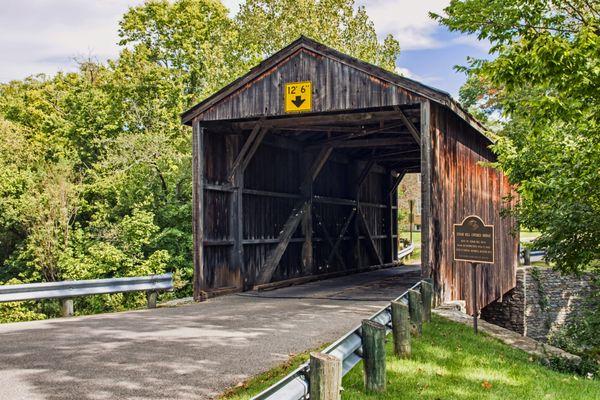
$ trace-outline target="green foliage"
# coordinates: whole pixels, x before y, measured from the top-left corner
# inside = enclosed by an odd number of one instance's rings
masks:
[[[251,65],[280,49],[301,35],[307,36],[355,57],[391,70],[396,69],[396,60],[400,51],[399,43],[389,34],[382,43],[379,42],[372,22],[369,18],[363,5],[355,9],[353,0],[319,0],[299,1],[277,0],[247,0],[242,6],[235,20],[238,27],[241,44],[245,57]]]
[[[494,149],[498,155],[498,166],[505,172],[520,194],[520,201],[515,210],[521,225],[542,232],[535,245],[547,249],[548,258],[562,271],[575,272],[584,270],[600,259],[600,113],[600,4],[584,0],[453,0],[442,15],[432,15],[452,30],[473,34],[492,43],[493,60],[471,60],[468,68],[469,80],[460,93],[465,105],[478,107],[483,114],[501,113],[504,123]]]
[[[399,52],[398,42],[390,36],[380,43],[363,7],[354,11],[354,0],[339,0],[291,2],[279,0],[259,1],[249,0],[236,18],[217,0],[153,0],[129,9],[120,22],[119,34],[122,50],[118,58],[103,64],[88,60],[81,61],[77,72],[49,76],[41,75],[0,85],[0,284],[10,284],[73,279],[90,279],[174,272],[176,296],[188,296],[192,293],[191,164],[191,137],[189,129],[180,124],[180,113],[240,75],[261,59],[303,33],[365,60],[393,69]],[[136,293],[84,297],[75,300],[76,313],[102,312],[132,308],[144,305],[144,294]],[[57,316],[60,312],[58,301],[0,304],[0,321],[19,321]],[[284,15],[300,15],[292,24]]]

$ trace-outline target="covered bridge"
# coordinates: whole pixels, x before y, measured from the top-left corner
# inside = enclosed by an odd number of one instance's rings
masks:
[[[421,173],[422,195],[422,275],[433,279],[440,300],[467,299],[471,291],[471,271],[466,262],[453,262],[452,227],[469,214],[477,214],[495,227],[495,264],[483,268],[478,281],[481,306],[486,305],[515,286],[518,237],[511,236],[512,220],[500,216],[504,198],[511,194],[511,188],[502,173],[480,163],[494,160],[485,128],[466,112],[448,94],[343,54],[312,40],[302,37],[264,61],[249,72],[183,114],[182,122],[193,127],[193,164],[194,296],[199,299],[201,292],[233,287],[244,291],[260,284],[318,274],[354,272],[374,267],[394,265],[397,261],[397,186],[405,173]]]

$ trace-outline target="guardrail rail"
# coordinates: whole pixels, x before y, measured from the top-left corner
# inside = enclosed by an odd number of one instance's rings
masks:
[[[301,400],[307,398],[309,391],[309,364],[307,361],[281,380],[252,398],[252,400]],[[342,376],[346,375],[352,368],[362,360],[362,349],[361,326],[359,325],[326,348],[322,353],[328,354],[338,357],[342,362]],[[388,334],[391,332],[391,303],[372,315],[369,319],[385,326]],[[409,290],[420,288],[421,282],[418,282],[394,300],[408,304],[407,294]]]
[[[173,287],[172,274],[168,274],[133,277],[87,280],[51,282],[13,285],[0,285],[0,303],[32,300],[51,299],[62,299],[63,307],[63,316],[69,316],[73,314],[72,297],[99,294],[106,294],[145,291],[147,295],[148,308],[156,308],[157,293],[161,291],[171,291]]]

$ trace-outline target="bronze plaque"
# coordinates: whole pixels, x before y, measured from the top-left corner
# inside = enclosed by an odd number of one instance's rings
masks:
[[[474,215],[465,218],[461,224],[454,224],[454,261],[465,261],[477,263],[494,263],[494,229],[493,225],[485,225],[482,219]]]

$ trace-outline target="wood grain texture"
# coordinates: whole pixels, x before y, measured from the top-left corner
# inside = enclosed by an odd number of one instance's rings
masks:
[[[487,147],[490,142],[460,108],[435,90],[353,59],[311,41],[302,40],[263,63],[249,74],[191,110],[184,119],[193,115],[193,210],[194,292],[234,287],[246,290],[257,284],[352,270],[395,261],[397,257],[397,176],[412,172],[421,172],[422,212],[422,276],[433,279],[435,302],[468,298],[470,293],[470,269],[452,261],[452,225],[469,213],[477,213],[496,227],[496,265],[482,268],[478,303],[483,307],[516,285],[515,273],[517,240],[509,234],[513,221],[501,219],[502,198],[513,193],[504,175],[480,163],[495,160]],[[286,81],[312,81],[314,113],[285,115],[283,111],[283,88]],[[306,204],[299,220],[289,218],[299,203]],[[310,165],[305,161],[307,153],[319,162]],[[261,275],[264,265],[269,266],[267,275]],[[319,214],[318,229],[314,217]]]
[[[430,142],[431,166],[430,176],[431,212],[428,243],[428,258],[435,267],[432,276],[436,290],[442,301],[462,299],[466,300],[467,310],[471,314],[471,280],[472,268],[465,262],[453,262],[453,223],[459,223],[467,216],[473,214],[480,216],[486,224],[494,224],[496,263],[482,265],[477,281],[478,287],[478,304],[483,307],[498,298],[516,285],[516,276],[518,237],[511,234],[516,222],[513,217],[501,215],[503,209],[512,206],[505,201],[507,196],[515,195],[506,177],[499,171],[486,164],[495,161],[495,157],[488,147],[488,143],[473,133],[471,127],[447,109],[433,104],[431,110],[431,138]]]

